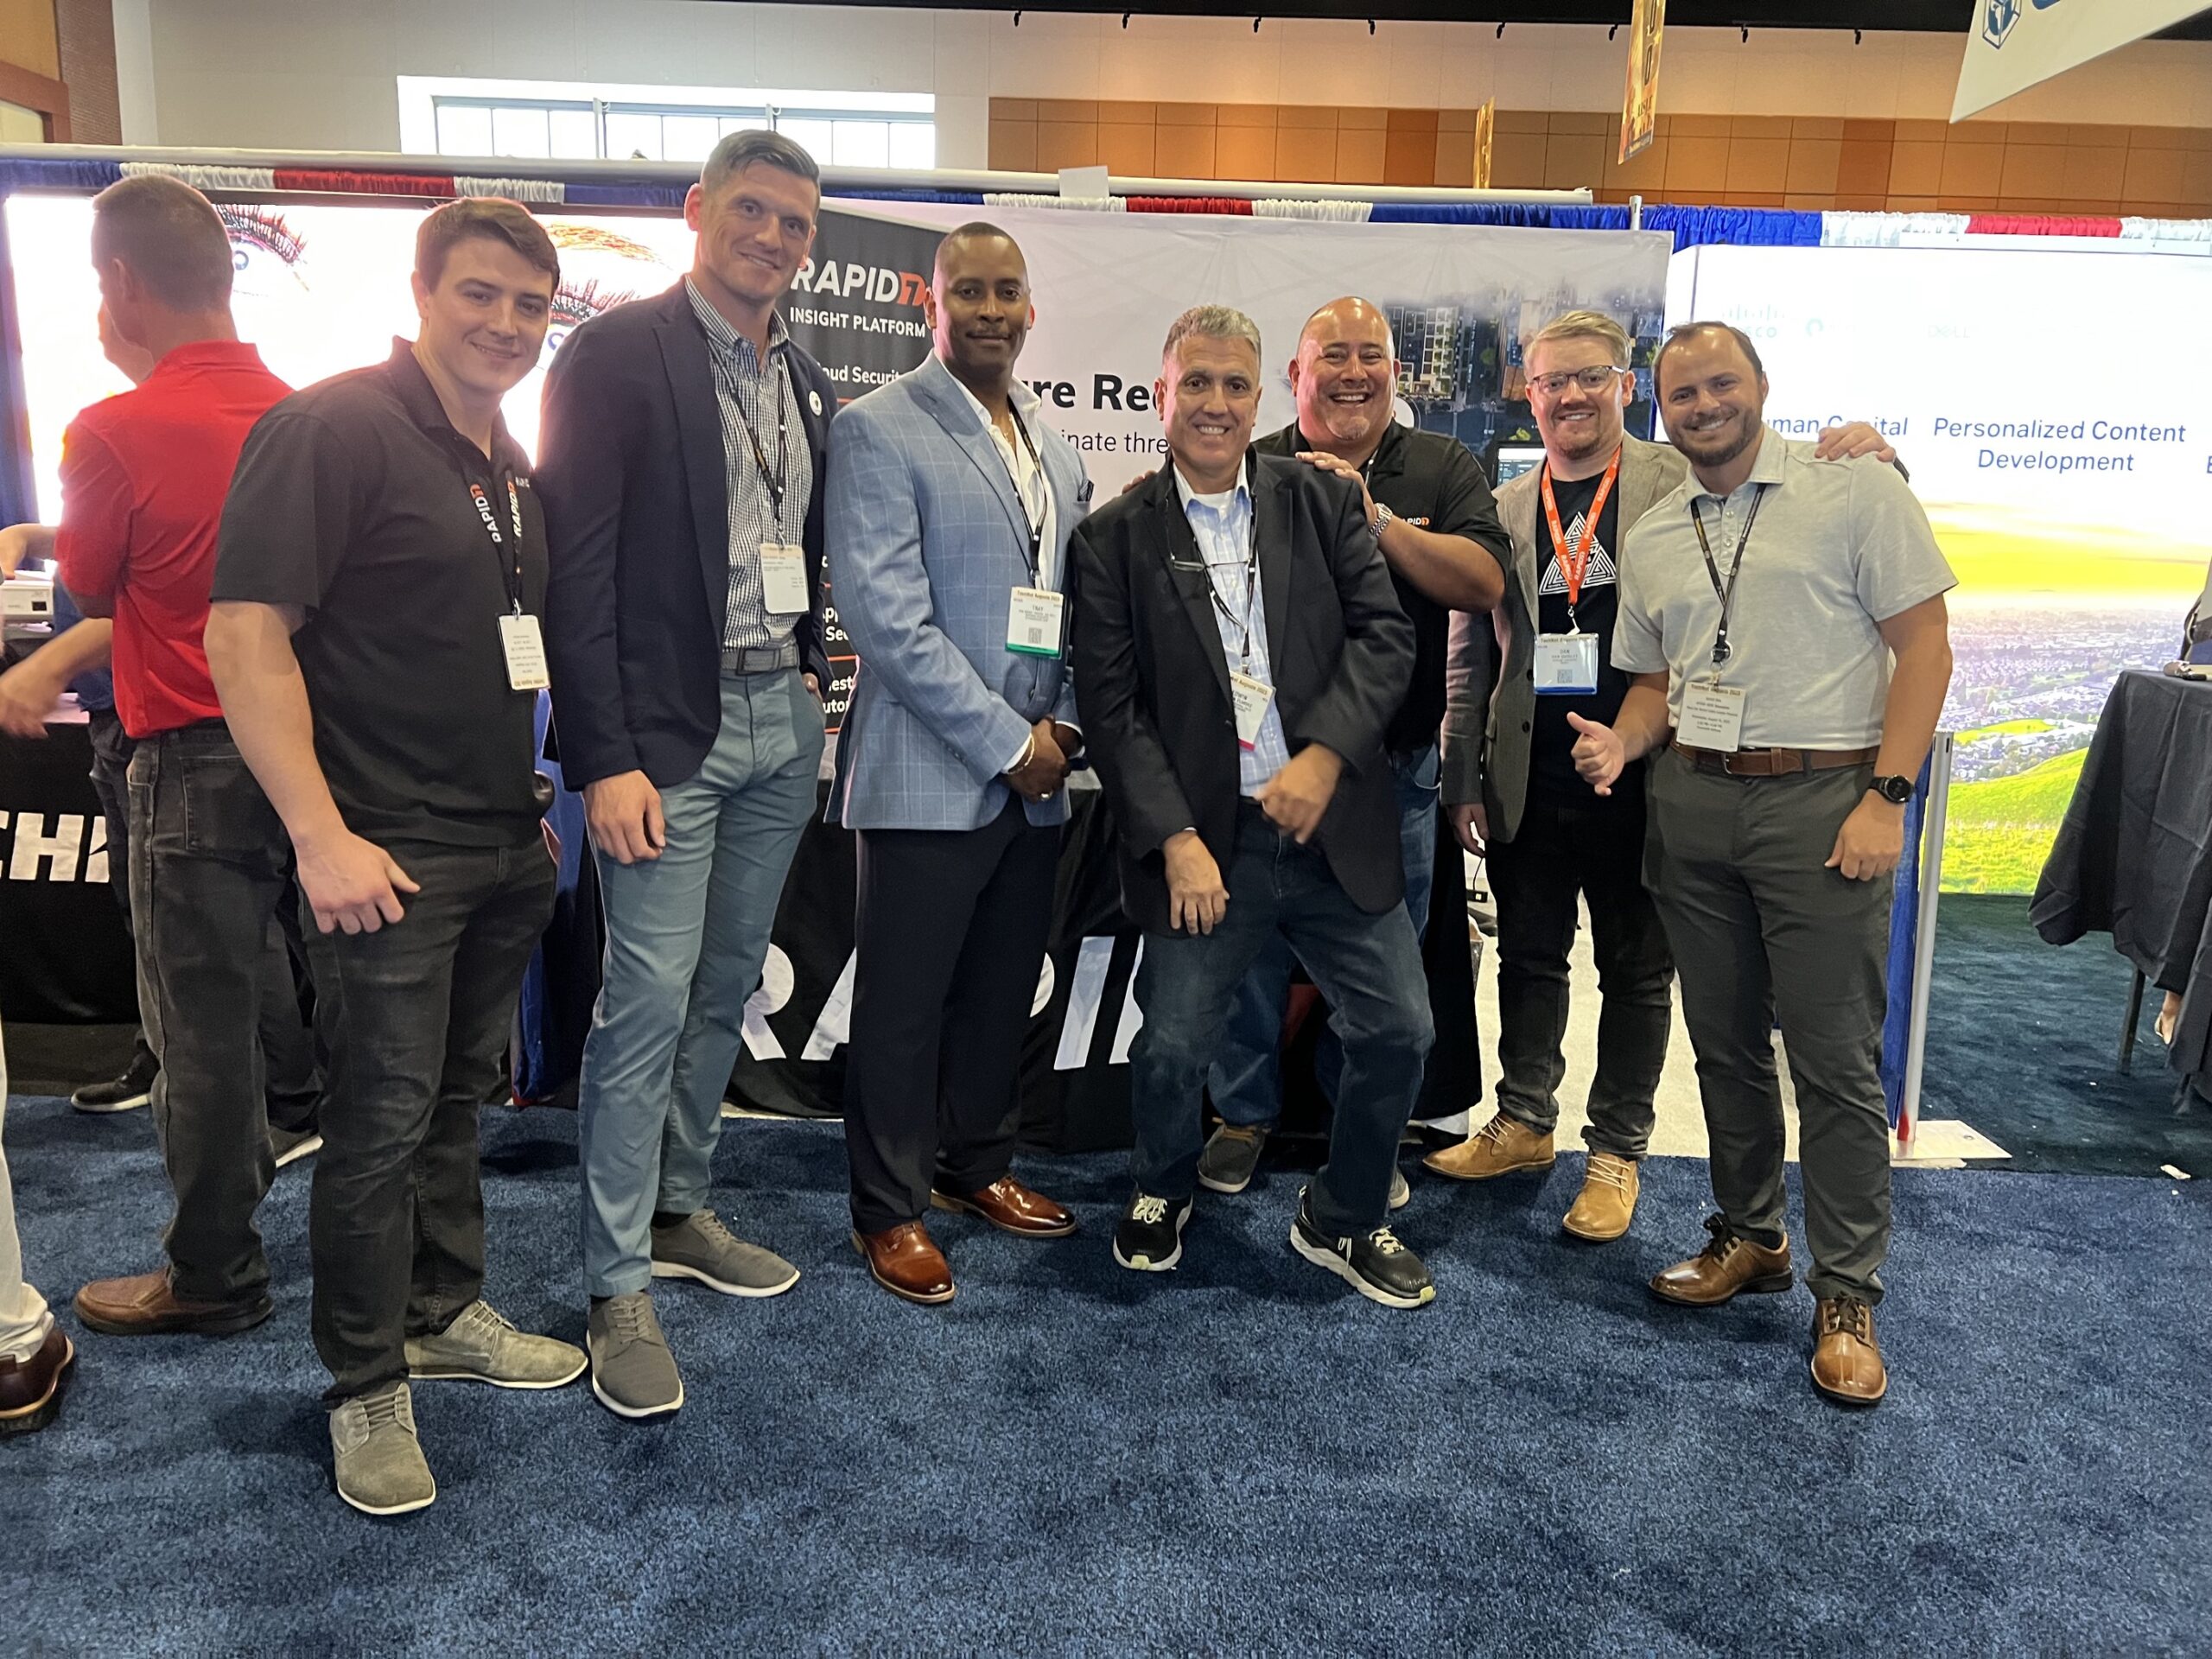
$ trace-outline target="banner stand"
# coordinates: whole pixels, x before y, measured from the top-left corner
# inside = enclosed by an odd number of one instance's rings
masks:
[[[1929,762],[1929,779],[1920,849],[1920,905],[1914,943],[1911,992],[1900,1105],[1895,1133],[1894,1156],[1911,1158],[1913,1138],[1919,1122],[1928,1014],[1941,887],[1943,845],[1955,746],[1955,734],[1940,730],[1936,734]]]

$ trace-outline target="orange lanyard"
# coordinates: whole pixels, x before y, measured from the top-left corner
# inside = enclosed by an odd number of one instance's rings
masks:
[[[1618,475],[1621,456],[1618,449],[1607,467],[1586,516],[1579,543],[1571,546],[1561,524],[1548,464],[1541,477],[1541,493],[1555,555],[1565,585],[1571,617],[1577,604],[1586,574],[1598,524]]]

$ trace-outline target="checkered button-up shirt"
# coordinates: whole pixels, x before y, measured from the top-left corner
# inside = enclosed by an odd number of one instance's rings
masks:
[[[739,334],[687,276],[685,292],[708,339],[725,455],[728,527],[728,593],[722,645],[727,648],[779,648],[791,638],[797,614],[766,612],[760,550],[764,541],[796,543],[803,534],[815,469],[785,356],[791,340],[780,316],[772,317],[766,362],[750,340]],[[778,467],[779,448],[784,474],[780,525],[769,486],[754,452],[755,438],[772,470]]]
[[[1256,583],[1249,580],[1255,512],[1247,479],[1241,477],[1232,491],[1205,495],[1193,491],[1178,468],[1174,477],[1185,516],[1205,560],[1217,601],[1212,607],[1227,665],[1272,684],[1272,668],[1263,602]],[[1288,751],[1278,701],[1271,697],[1252,749],[1239,748],[1240,793],[1251,797],[1288,762]]]

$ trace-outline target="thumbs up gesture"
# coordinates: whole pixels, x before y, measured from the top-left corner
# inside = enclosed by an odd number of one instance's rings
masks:
[[[1578,773],[1601,796],[1608,796],[1624,767],[1626,757],[1622,740],[1613,728],[1571,712],[1567,715],[1570,727],[1578,734],[1572,753]]]

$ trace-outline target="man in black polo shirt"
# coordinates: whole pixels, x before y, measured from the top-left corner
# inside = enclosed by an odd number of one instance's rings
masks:
[[[1307,320],[1289,372],[1298,419],[1252,445],[1258,453],[1296,456],[1358,482],[1399,600],[1415,631],[1415,658],[1409,690],[1387,730],[1385,741],[1395,779],[1407,906],[1417,936],[1425,931],[1436,855],[1439,730],[1446,703],[1445,669],[1451,611],[1488,612],[1499,602],[1511,550],[1479,463],[1452,437],[1401,425],[1394,418],[1397,369],[1387,315],[1369,301],[1346,296],[1322,307]],[[1214,1192],[1239,1192],[1249,1184],[1280,1103],[1278,1042],[1294,959],[1280,939],[1260,957],[1244,982],[1209,1079],[1209,1093],[1223,1121],[1202,1154],[1198,1179]],[[1390,1202],[1395,1208],[1408,1197],[1403,1178],[1394,1172]],[[1325,1075],[1337,1065],[1332,1046],[1321,1064]]]
[[[539,630],[547,570],[543,522],[499,402],[538,360],[557,279],[556,253],[543,228],[518,204],[480,198],[431,213],[418,232],[413,283],[422,327],[383,365],[334,378],[284,400],[261,419],[246,442],[223,516],[206,650],[237,745],[293,838],[302,891],[317,926],[306,936],[331,1068],[311,1213],[315,1341],[334,1380],[327,1391],[339,1495],[364,1512],[391,1515],[426,1507],[436,1491],[416,1436],[408,1378],[466,1378],[518,1388],[556,1388],[582,1375],[586,1357],[572,1345],[519,1333],[480,1298],[485,1259],[476,1108],[494,1087],[524,970],[552,907],[555,887],[534,761],[534,705],[547,679]]]

